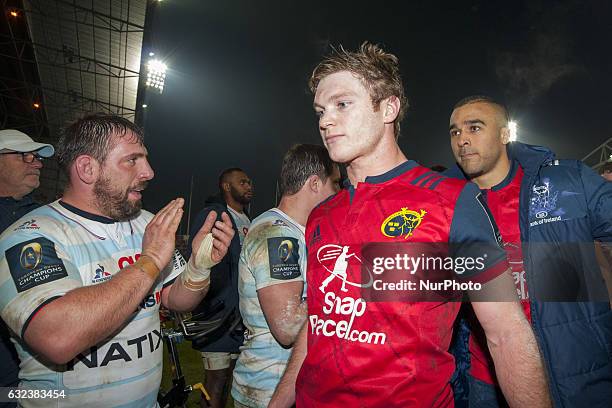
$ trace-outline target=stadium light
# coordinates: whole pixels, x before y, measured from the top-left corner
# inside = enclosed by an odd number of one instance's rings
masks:
[[[155,59],[150,59],[147,64],[147,73],[146,86],[153,88],[161,94],[163,92],[164,86],[167,67],[164,63],[159,60]]]
[[[510,133],[509,140],[510,141],[515,141],[517,140],[518,128],[517,122],[513,121],[509,121],[508,124],[508,128]]]

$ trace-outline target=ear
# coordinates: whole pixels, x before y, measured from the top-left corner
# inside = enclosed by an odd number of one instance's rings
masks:
[[[313,192],[314,193],[318,193],[321,187],[322,187],[322,183],[320,179],[317,175],[312,175],[307,179],[306,184],[308,186],[309,190]]]
[[[230,183],[226,182],[222,183],[223,190],[226,192],[229,192],[231,189]]]
[[[96,182],[100,176],[100,172],[101,168],[99,162],[91,156],[86,155],[82,155],[77,157],[74,164],[74,168],[77,175],[82,182],[86,184],[92,184]]]
[[[397,118],[399,114],[401,107],[401,103],[399,99],[395,95],[385,99],[381,102],[382,104],[381,109],[383,109],[384,115],[384,122],[387,124],[393,123]]]
[[[500,130],[500,135],[502,144],[506,145],[507,144],[510,142],[510,129],[507,127],[502,127]]]

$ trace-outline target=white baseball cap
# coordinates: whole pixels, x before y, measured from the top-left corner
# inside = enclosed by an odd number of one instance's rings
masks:
[[[34,141],[27,135],[17,130],[11,129],[7,129],[5,130],[0,130],[0,150],[9,150],[19,152],[36,152],[41,156],[47,158],[53,156],[55,151],[53,146],[50,144],[39,143]]]

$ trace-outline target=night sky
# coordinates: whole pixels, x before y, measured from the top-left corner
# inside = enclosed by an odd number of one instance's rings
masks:
[[[353,50],[364,40],[378,43],[399,57],[404,84],[410,107],[402,124],[401,147],[408,157],[426,165],[453,163],[448,137],[448,120],[453,104],[466,95],[485,94],[505,101],[519,126],[519,141],[550,146],[563,158],[581,158],[612,136],[609,125],[612,117],[612,7],[609,1],[505,1],[404,2],[394,1],[348,2],[237,1],[163,0],[157,9],[152,30],[154,52],[170,66],[163,95],[149,95],[145,125],[147,145],[156,175],[145,194],[145,208],[155,211],[176,196],[188,197],[191,174],[195,180],[193,211],[200,210],[207,195],[215,192],[218,174],[225,167],[241,166],[254,179],[255,193],[251,211],[256,215],[274,205],[275,185],[283,153],[294,143],[321,143],[312,106],[312,97],[307,88],[308,75],[333,43]]]

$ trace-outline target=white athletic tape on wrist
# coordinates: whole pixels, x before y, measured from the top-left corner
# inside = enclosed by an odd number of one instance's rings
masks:
[[[184,287],[190,290],[194,291],[198,291],[204,288],[209,286],[210,282],[210,269],[196,269],[191,259],[187,264],[185,271],[181,274],[181,278]]]
[[[212,260],[213,241],[213,237],[212,233],[208,233],[202,241],[196,253],[194,261],[194,267],[199,270],[209,269],[219,263]]]

